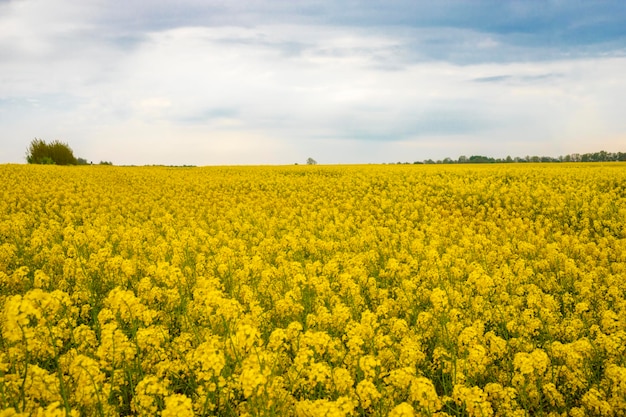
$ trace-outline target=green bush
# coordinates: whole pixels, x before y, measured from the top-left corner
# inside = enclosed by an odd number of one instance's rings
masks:
[[[27,151],[26,157],[28,164],[45,164],[68,165],[75,165],[79,162],[74,155],[72,150],[67,143],[56,140],[48,144],[43,140],[35,138],[31,143]]]

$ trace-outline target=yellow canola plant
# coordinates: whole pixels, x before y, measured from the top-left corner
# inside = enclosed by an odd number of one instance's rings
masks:
[[[238,415],[261,416],[622,416],[626,414],[626,164],[536,164],[429,166],[157,167],[72,167],[0,165],[0,416],[155,416]]]

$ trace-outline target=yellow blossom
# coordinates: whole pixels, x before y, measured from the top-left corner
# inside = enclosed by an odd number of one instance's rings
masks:
[[[404,402],[399,404],[392,409],[388,415],[388,417],[413,417],[415,416],[415,412],[413,408],[410,404]]]
[[[381,395],[374,384],[370,380],[366,379],[359,382],[356,387],[356,393],[360,401],[361,407],[364,409],[368,409],[380,399]]]
[[[163,417],[193,417],[194,413],[192,407],[192,402],[189,398],[182,394],[173,394],[165,398],[165,407],[160,415]]]
[[[23,165],[0,165],[0,392],[0,415],[239,415],[336,416],[367,414],[445,417],[452,415],[515,417],[538,414],[550,417],[626,415],[626,280],[626,201],[623,196],[626,173],[621,164],[563,164],[468,164],[301,167],[66,167]]]

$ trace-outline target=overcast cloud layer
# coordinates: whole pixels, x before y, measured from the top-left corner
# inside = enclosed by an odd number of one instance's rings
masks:
[[[26,147],[34,137],[68,142],[77,156],[96,162],[104,160],[120,164],[291,164],[312,157],[322,163],[365,163],[410,161],[480,154],[496,157],[615,151],[626,151],[626,119],[622,111],[626,88],[626,7],[625,1],[361,1],[141,1],[0,0],[0,163],[23,163]]]

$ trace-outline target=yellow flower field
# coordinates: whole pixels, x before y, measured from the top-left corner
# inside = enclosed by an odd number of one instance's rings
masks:
[[[233,415],[310,416],[622,416],[626,414],[626,164],[563,164],[234,167],[197,168],[3,165],[0,171],[0,416]]]

